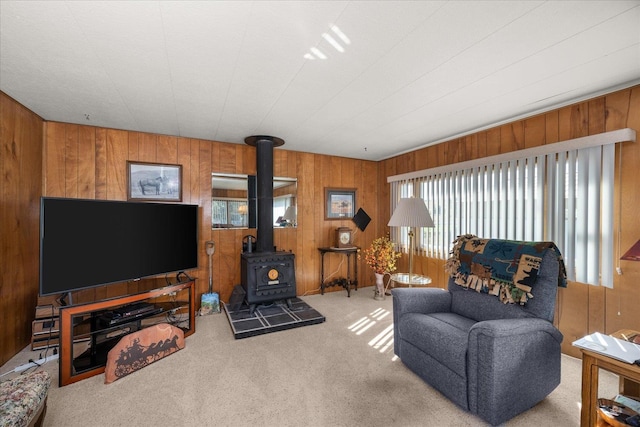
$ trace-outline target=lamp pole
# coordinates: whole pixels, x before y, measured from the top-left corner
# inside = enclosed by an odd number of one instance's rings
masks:
[[[414,237],[413,227],[409,227],[408,235],[409,237],[409,287],[412,287],[413,281],[413,254],[414,250],[413,243],[413,235]]]

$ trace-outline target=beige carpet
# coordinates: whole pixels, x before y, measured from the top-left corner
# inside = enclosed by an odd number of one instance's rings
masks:
[[[186,339],[186,348],[109,385],[104,385],[104,374],[58,389],[58,361],[50,362],[42,367],[52,374],[53,382],[44,426],[214,426],[485,426],[484,422],[456,407],[403,366],[393,355],[392,318],[392,300],[378,301],[373,300],[373,286],[353,292],[349,299],[344,291],[302,298],[327,318],[325,323],[238,340],[234,339],[226,317],[222,313],[197,318],[196,333]],[[581,375],[581,360],[563,355],[562,383],[549,397],[532,409],[508,422],[507,426],[540,426],[545,425],[579,426]],[[602,371],[601,376],[601,396],[612,397],[617,391],[617,377]],[[41,354],[25,349],[0,369],[4,373]],[[1,377],[7,379],[18,374]]]

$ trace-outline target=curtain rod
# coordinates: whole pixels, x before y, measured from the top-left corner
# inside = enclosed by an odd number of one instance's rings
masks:
[[[434,174],[450,172],[456,170],[463,170],[485,165],[531,157],[549,154],[555,152],[574,150],[628,141],[632,142],[636,142],[636,130],[629,128],[626,128],[582,137],[515,151],[468,161],[459,162],[443,166],[406,173],[387,177],[388,183],[416,178]]]

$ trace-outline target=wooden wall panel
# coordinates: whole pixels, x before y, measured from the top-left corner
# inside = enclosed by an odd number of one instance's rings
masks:
[[[428,156],[439,161],[431,167],[449,164],[461,157],[467,159],[484,157],[521,149],[628,127],[640,132],[640,85],[634,87],[477,133],[477,149],[467,142],[462,148],[459,138],[436,145],[438,156]],[[640,292],[637,287],[640,282],[640,262],[620,261],[623,274],[615,276],[613,289],[571,282],[568,288],[559,290],[556,322],[565,336],[563,352],[576,356],[580,354],[571,345],[572,341],[594,331],[610,333],[622,328],[640,328]],[[615,230],[620,230],[620,236],[616,234],[615,243],[623,253],[640,238],[640,224],[637,213],[640,209],[640,143],[624,142],[616,146],[617,159],[622,162],[621,168],[617,167],[616,176]],[[417,256],[415,272],[424,272],[433,278],[436,286],[446,287],[446,277],[441,269],[444,263]],[[386,183],[387,176],[403,173],[395,169],[398,159],[406,159],[407,153],[384,161],[379,166],[379,183]],[[383,193],[386,199],[383,204],[389,203],[388,193]],[[621,255],[616,251],[612,256],[617,260]],[[460,154],[461,148],[468,151]]]
[[[0,91],[0,201],[0,258],[2,262],[2,268],[0,272],[0,312],[2,316],[0,323],[0,366],[30,343],[31,331],[31,323],[34,319],[38,293],[39,273],[39,209],[43,183],[43,120],[5,94]]]
[[[79,162],[78,155],[78,126],[68,126],[66,129],[64,144],[65,160],[65,174],[64,190],[65,197],[78,198],[78,166]]]
[[[560,141],[559,132],[559,111],[555,109],[555,111],[544,114],[545,122],[545,144],[548,144]]]
[[[44,190],[46,195],[50,197],[65,197],[65,192],[64,188],[65,180],[65,160],[64,139],[66,134],[64,124],[51,122],[46,124],[46,139],[48,142],[44,150],[44,163],[43,167],[45,175],[44,180]]]
[[[236,173],[236,148],[231,144],[225,144],[219,146],[219,169],[218,171],[224,173]]]
[[[164,135],[160,135],[158,138],[156,154],[156,161],[159,163],[176,164],[178,152],[177,153],[178,138]]]
[[[600,97],[602,98],[597,98],[588,102],[589,119],[588,122],[588,131],[589,135],[605,132],[606,112],[605,108],[606,106],[604,97]]]
[[[488,151],[487,146],[487,134],[486,132],[482,132],[474,135],[478,136],[477,137],[478,148],[477,149],[477,155],[470,156],[470,159],[472,159],[484,157],[488,156],[487,151]]]
[[[491,156],[495,155],[500,154],[501,143],[500,139],[501,135],[500,128],[493,128],[484,132],[486,136],[486,156]]]
[[[147,162],[157,162],[157,142],[158,136],[153,134],[143,133],[137,133],[138,149],[138,161]]]
[[[524,144],[522,148],[530,148],[546,144],[545,143],[545,125],[546,123],[545,116],[541,115],[524,121]]]
[[[121,131],[109,129],[106,136],[106,179],[107,199],[114,200],[126,200],[127,194],[126,186],[128,185],[126,174],[126,163],[128,152],[128,133],[125,131]],[[142,142],[139,137],[138,142],[140,145]],[[153,161],[147,159],[143,160],[140,161]]]
[[[95,139],[95,163],[96,199],[107,199],[107,157],[106,153],[107,149],[107,130],[99,128],[95,130],[96,141]]]
[[[504,153],[518,150],[524,148],[524,129],[523,122],[514,122],[516,123],[507,124],[500,127],[500,152]]]
[[[80,127],[78,130],[78,158],[84,160],[78,163],[77,177],[78,183],[77,193],[79,198],[92,199],[96,197],[96,136],[95,129],[87,127]]]
[[[554,320],[556,325],[564,335],[564,339],[562,343],[562,352],[579,358],[580,352],[572,347],[571,343],[589,333],[589,309],[590,305],[589,296],[589,286],[571,281],[566,289],[559,289],[556,309],[557,316]]]

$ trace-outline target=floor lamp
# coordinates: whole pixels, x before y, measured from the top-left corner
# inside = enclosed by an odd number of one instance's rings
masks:
[[[388,223],[389,227],[409,227],[409,285],[413,284],[413,254],[414,250],[413,237],[413,228],[431,227],[435,226],[423,199],[419,198],[401,198]]]
[[[296,224],[296,210],[295,206],[291,206],[287,207],[284,214],[282,218],[284,220],[286,220],[286,225],[290,227],[297,225]]]

